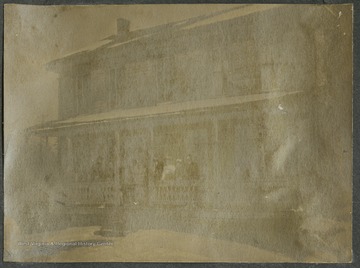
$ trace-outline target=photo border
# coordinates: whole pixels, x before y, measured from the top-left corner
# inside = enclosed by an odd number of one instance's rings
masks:
[[[1,85],[1,106],[0,113],[2,121],[2,130],[0,133],[1,142],[0,149],[2,153],[0,167],[1,182],[0,187],[0,204],[1,208],[0,213],[1,222],[0,227],[0,234],[2,242],[0,248],[0,266],[7,267],[99,267],[103,268],[108,267],[147,267],[151,268],[160,267],[211,267],[221,268],[226,267],[279,267],[283,268],[292,267],[359,267],[360,221],[360,152],[359,147],[360,127],[359,123],[360,119],[360,51],[359,43],[360,39],[360,1],[328,0],[279,0],[275,1],[257,0],[252,1],[230,0],[200,0],[196,1],[190,0],[121,0],[58,0],[3,0],[0,7],[1,23],[0,29],[2,38],[0,47],[2,64],[0,73]],[[67,5],[132,4],[251,4],[256,4],[346,4],[353,4],[353,101],[353,221],[352,228],[353,233],[352,237],[353,241],[353,262],[344,264],[289,263],[134,263],[118,263],[114,262],[106,263],[37,263],[3,262],[4,232],[4,75],[4,4],[52,5]]]

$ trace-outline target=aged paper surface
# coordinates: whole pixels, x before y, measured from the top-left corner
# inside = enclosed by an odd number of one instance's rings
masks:
[[[115,261],[144,262],[352,262],[352,5],[148,5],[94,6],[41,6],[5,5],[5,89],[4,96],[5,118],[5,226],[4,261],[45,262]]]

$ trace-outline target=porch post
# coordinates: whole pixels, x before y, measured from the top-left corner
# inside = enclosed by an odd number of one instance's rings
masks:
[[[121,187],[120,180],[123,178],[120,178],[120,171],[119,173],[120,165],[120,160],[121,162],[120,153],[120,136],[119,132],[115,132],[115,151],[114,162],[115,173],[114,171],[115,179],[115,184],[114,182],[115,189],[115,193],[114,195],[116,199],[115,204],[120,206],[122,197],[121,196]]]
[[[73,147],[72,140],[69,135],[69,137],[67,137],[67,167],[67,173],[73,173]]]
[[[154,183],[153,172],[154,152],[154,127],[152,124],[149,128],[149,140],[150,138],[149,146],[147,150],[148,154],[148,167],[146,177],[147,175],[146,181],[147,179],[146,192],[146,202],[149,207],[153,204],[155,192],[156,191]]]
[[[212,176],[212,180],[210,185],[210,189],[214,189],[213,190],[211,194],[212,196],[209,198],[216,198],[218,195],[216,193],[219,186],[220,180],[219,182],[220,170],[220,160],[219,156],[220,152],[219,143],[220,143],[219,136],[219,120],[216,118],[213,122],[213,140],[212,138],[213,144],[213,160],[212,158],[213,163]]]

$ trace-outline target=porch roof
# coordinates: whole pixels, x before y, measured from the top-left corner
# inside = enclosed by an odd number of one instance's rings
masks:
[[[155,117],[163,115],[177,115],[189,112],[199,112],[224,107],[260,101],[273,99],[296,94],[303,92],[304,91],[292,91],[290,92],[279,91],[275,92],[271,92],[248,95],[243,96],[225,97],[202,100],[198,100],[182,102],[176,102],[162,103],[155,106],[126,109],[119,109],[108,112],[87,115],[83,115],[63,120],[51,121],[32,127],[28,130],[34,133],[44,132],[79,126],[92,125],[102,123],[108,123],[116,121]]]

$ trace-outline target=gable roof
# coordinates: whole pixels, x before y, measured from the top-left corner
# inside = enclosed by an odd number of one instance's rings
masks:
[[[192,30],[192,29],[217,23],[249,15],[255,13],[277,8],[285,5],[275,4],[270,5],[252,4],[244,4],[237,7],[223,10],[204,15],[183,20],[160,25],[148,28],[131,31],[125,36],[112,35],[88,46],[65,55],[48,63],[47,67],[52,70],[58,64],[70,59],[86,54],[117,47],[127,44],[152,36],[164,34],[169,32],[186,31]]]

